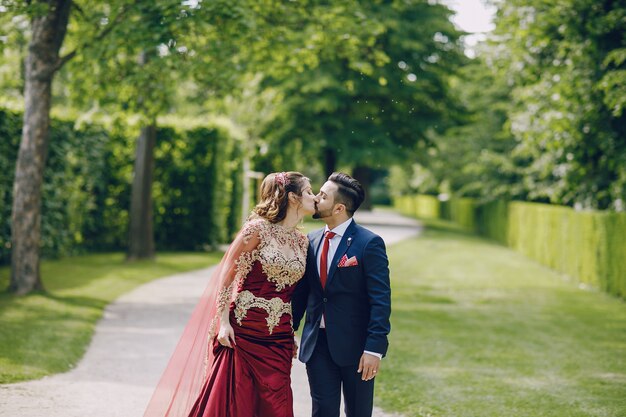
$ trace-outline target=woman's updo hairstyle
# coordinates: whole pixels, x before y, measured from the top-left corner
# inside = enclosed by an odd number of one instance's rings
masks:
[[[270,173],[264,179],[261,185],[261,192],[260,201],[253,210],[255,215],[266,219],[272,223],[277,223],[281,221],[286,217],[289,200],[288,199],[289,192],[292,192],[298,196],[301,196],[305,186],[309,179],[299,172],[288,172]]]

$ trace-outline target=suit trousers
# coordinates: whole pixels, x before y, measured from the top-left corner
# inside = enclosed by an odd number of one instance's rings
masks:
[[[343,390],[346,417],[372,417],[374,383],[375,379],[368,381],[362,381],[360,373],[357,373],[358,363],[348,366],[338,366],[332,359],[328,346],[327,336],[325,329],[320,329],[314,351],[306,366],[310,387],[313,406],[312,417],[340,417],[341,391]]]

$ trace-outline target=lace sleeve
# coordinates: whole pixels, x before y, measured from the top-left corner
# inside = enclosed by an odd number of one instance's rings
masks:
[[[261,246],[261,239],[263,224],[261,219],[246,222],[243,227],[233,242],[224,256],[222,261],[220,274],[216,277],[219,283],[219,289],[216,301],[216,313],[211,323],[209,334],[209,339],[215,336],[217,327],[219,324],[219,319],[225,308],[228,308],[233,298],[233,293],[245,277],[250,270],[257,256],[259,247]]]

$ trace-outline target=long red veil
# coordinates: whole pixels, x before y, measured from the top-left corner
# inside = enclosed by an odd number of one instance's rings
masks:
[[[220,262],[211,275],[206,288],[192,314],[145,411],[144,417],[186,417],[191,409],[199,394],[213,360],[212,341],[219,326],[219,313],[231,303],[237,276],[237,261],[242,252],[251,253],[258,244],[258,235],[254,236],[250,226],[254,221],[248,221],[228,249]]]

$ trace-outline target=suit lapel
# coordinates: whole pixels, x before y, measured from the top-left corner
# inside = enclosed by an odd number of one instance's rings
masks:
[[[335,273],[338,266],[339,261],[346,252],[349,246],[348,242],[352,242],[354,239],[354,235],[356,231],[355,223],[354,218],[346,230],[334,255],[330,267],[327,280],[326,287],[329,285]]]

